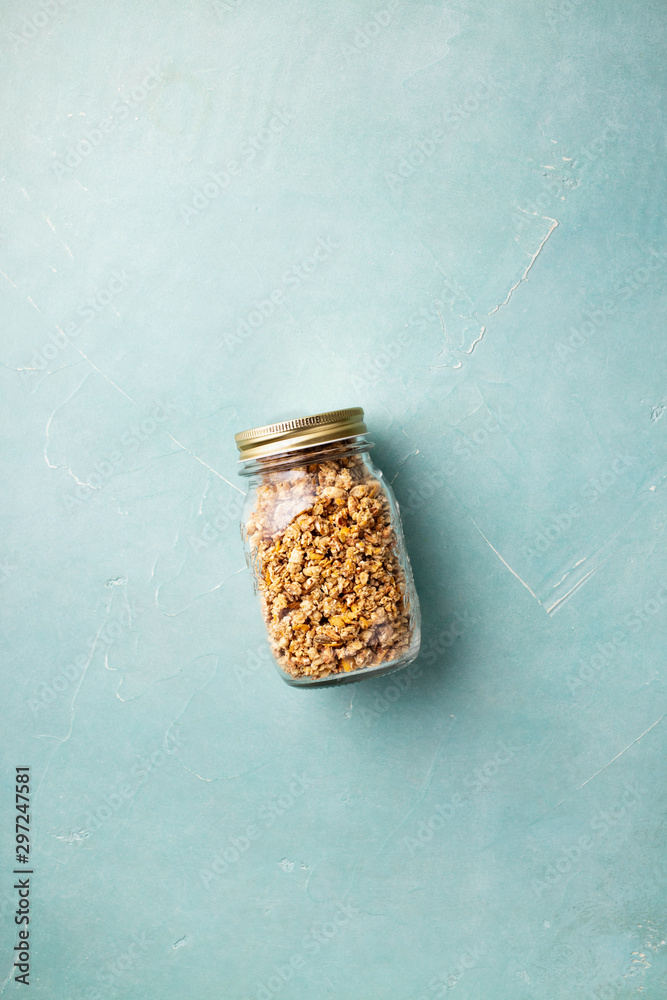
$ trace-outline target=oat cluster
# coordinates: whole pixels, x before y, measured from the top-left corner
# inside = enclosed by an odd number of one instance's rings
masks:
[[[267,474],[258,488],[256,506],[245,525],[271,646],[281,668],[294,677],[318,678],[393,661],[407,651],[412,636],[405,577],[397,557],[397,538],[391,523],[390,505],[379,481],[369,473],[358,455]]]

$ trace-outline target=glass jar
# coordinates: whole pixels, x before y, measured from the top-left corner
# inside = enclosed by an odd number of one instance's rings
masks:
[[[392,491],[370,459],[363,409],[355,408],[306,417],[245,431],[235,436],[241,462],[240,475],[250,477],[240,525],[248,564],[260,602],[270,645],[282,678],[293,686],[313,686],[348,682],[397,670],[416,659],[420,645],[420,613],[397,506]]]

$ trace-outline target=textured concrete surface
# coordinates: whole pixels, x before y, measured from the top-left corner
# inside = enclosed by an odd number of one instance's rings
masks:
[[[653,0],[496,0],[481,2],[194,0],[98,3],[19,0],[1,14],[3,138],[0,237],[2,463],[1,608],[3,739],[0,993],[43,1000],[122,998],[425,1000],[452,995],[467,1000],[657,1000],[667,995],[664,816],[667,408],[665,372],[664,79],[665,8]],[[423,652],[413,673],[317,692],[291,690],[269,665],[236,527],[243,483],[236,475],[233,432],[276,418],[363,404],[382,466],[401,505],[424,617]],[[15,981],[13,767],[28,764],[32,770],[30,987]]]

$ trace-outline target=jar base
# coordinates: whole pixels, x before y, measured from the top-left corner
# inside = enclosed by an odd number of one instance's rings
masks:
[[[300,688],[316,688],[351,683],[372,677],[380,677],[402,670],[415,660],[419,654],[419,645],[416,650],[410,650],[404,657],[380,667],[368,667],[346,673],[337,673],[333,675],[328,675],[320,679],[310,677],[296,678],[286,673],[279,668],[280,675],[290,686]]]

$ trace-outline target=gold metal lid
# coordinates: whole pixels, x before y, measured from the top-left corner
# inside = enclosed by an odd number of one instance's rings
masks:
[[[242,462],[267,456],[315,446],[322,443],[332,442],[367,433],[363,408],[354,407],[347,409],[328,412],[295,419],[251,429],[236,434],[235,439]]]

